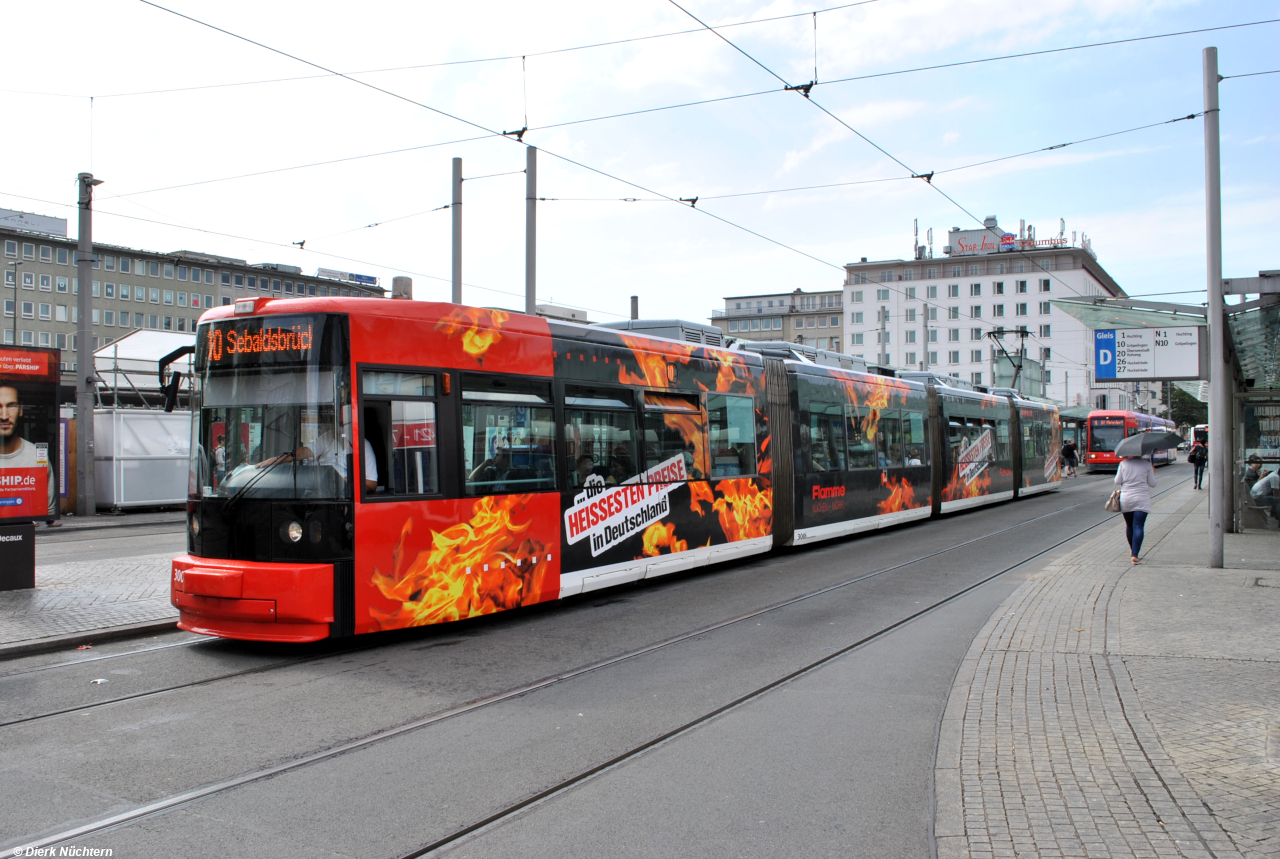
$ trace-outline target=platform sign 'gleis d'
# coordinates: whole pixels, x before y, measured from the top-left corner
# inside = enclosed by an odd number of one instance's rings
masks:
[[[1171,328],[1107,329],[1094,331],[1095,351],[1095,377],[1100,380],[1128,381],[1133,380],[1192,380],[1202,378],[1203,357],[1207,347],[1207,337],[1201,336],[1201,326]]]

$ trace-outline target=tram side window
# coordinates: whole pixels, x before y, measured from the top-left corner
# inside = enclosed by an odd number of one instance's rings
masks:
[[[708,473],[706,428],[698,398],[674,394],[646,392],[644,396],[645,412],[644,420],[645,432],[644,443],[647,468],[652,468],[676,457],[683,457],[688,479],[703,480]]]
[[[879,414],[867,407],[849,406],[846,410],[846,429],[848,441],[849,467],[853,469],[878,467],[878,457],[876,451],[876,444],[874,423]]]
[[[1039,421],[1029,420],[1023,425],[1024,445],[1024,459],[1042,458],[1047,455],[1047,441],[1048,429],[1047,425]]]
[[[995,428],[992,421],[984,421],[978,418],[965,418],[955,417],[951,425],[950,432],[953,455],[953,462],[958,462],[960,458],[969,448],[983,443],[984,434],[994,434]],[[969,454],[970,461],[981,452],[983,448],[979,447]],[[990,461],[994,456],[993,450],[988,450],[985,458]],[[995,439],[991,437],[990,441],[994,443]]]
[[[809,407],[810,411],[810,473],[820,473],[845,470],[846,466],[846,456],[843,411],[841,405],[812,402]]]
[[[912,466],[929,465],[929,454],[926,427],[926,417],[922,412],[904,411],[901,415],[903,444],[907,465]]]
[[[523,493],[555,489],[554,417],[549,383],[511,377],[492,377],[464,373],[462,381],[462,430],[464,485],[467,496]]]
[[[570,467],[569,481],[572,487],[581,488],[592,474],[598,475],[608,485],[623,483],[640,473],[636,447],[636,419],[631,391],[567,386],[565,400],[565,439]]]
[[[1008,462],[1012,460],[1010,442],[1010,421],[1006,419],[996,421],[995,453],[996,459],[1002,462]]]
[[[713,477],[721,477],[754,474],[756,470],[755,457],[756,452],[755,433],[755,408],[753,399],[749,397],[707,394],[707,406],[709,445]],[[836,424],[840,423],[837,411]]]
[[[365,371],[363,375],[364,407],[362,417],[363,434],[366,442],[364,474],[377,482],[376,493],[396,496],[434,494],[439,492],[435,382],[434,375],[380,371]]]
[[[879,429],[879,451],[881,467],[898,467],[904,464],[902,439],[899,414],[899,410],[884,410],[880,412]]]
[[[951,454],[951,461],[953,465],[959,462],[960,454],[967,444],[966,431],[964,425],[964,419],[953,417],[948,424],[948,442]]]

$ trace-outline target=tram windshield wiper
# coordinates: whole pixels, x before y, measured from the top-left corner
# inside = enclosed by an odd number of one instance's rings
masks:
[[[227,500],[224,509],[229,511],[233,509],[238,501],[253,487],[268,474],[285,461],[283,454],[265,468],[260,468],[259,473],[251,478]],[[289,462],[297,462],[294,458],[290,456]]]

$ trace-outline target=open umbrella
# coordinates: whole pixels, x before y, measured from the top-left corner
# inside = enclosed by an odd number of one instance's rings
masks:
[[[1114,453],[1119,457],[1145,456],[1158,450],[1175,448],[1185,440],[1176,433],[1167,431],[1150,431],[1136,434],[1123,439],[1116,447]]]

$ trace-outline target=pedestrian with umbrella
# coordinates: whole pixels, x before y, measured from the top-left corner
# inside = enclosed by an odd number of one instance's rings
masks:
[[[1145,457],[1156,450],[1174,448],[1183,440],[1173,432],[1146,432],[1131,436],[1121,441],[1115,448],[1116,455],[1123,458],[1119,465],[1114,482],[1120,493],[1120,508],[1126,523],[1126,538],[1131,549],[1131,562],[1138,565],[1144,534],[1145,521],[1151,510],[1150,490],[1157,485],[1153,466]]]

